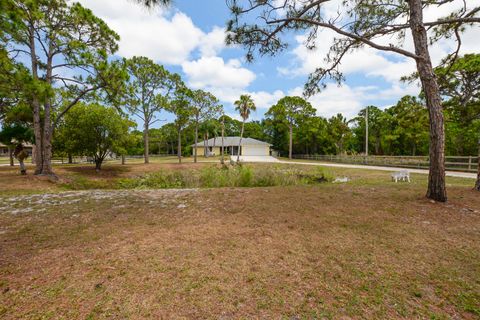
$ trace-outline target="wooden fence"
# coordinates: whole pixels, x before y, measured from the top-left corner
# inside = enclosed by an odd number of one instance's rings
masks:
[[[375,156],[353,155],[293,155],[294,159],[310,160],[331,162],[355,164],[373,165],[382,166],[390,166],[410,168],[428,169],[429,165],[429,156]],[[470,172],[476,172],[478,167],[478,157],[472,156],[447,156],[445,164],[447,170]]]

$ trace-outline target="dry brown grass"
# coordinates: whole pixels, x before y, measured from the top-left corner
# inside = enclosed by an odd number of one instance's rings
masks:
[[[474,319],[480,317],[480,197],[466,185],[471,181],[449,179],[449,204],[432,203],[422,198],[426,176],[415,176],[412,184],[388,183],[388,173],[383,172],[335,169],[337,174],[346,174],[354,179],[351,183],[288,187],[196,190],[122,191],[94,191],[62,193],[55,195],[8,195],[0,198],[0,293],[0,317],[6,319],[109,319],[287,318],[301,319],[322,318],[397,318]],[[29,191],[44,185],[55,185],[28,177]],[[112,170],[117,176],[143,170],[138,167],[122,172]],[[6,177],[2,167],[0,178]]]

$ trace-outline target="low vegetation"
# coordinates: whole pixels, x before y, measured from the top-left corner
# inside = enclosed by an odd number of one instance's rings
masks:
[[[180,167],[159,162],[148,165],[139,164],[121,165],[108,164],[101,172],[96,172],[92,166],[85,165],[81,166],[71,165],[60,166],[56,169],[59,174],[59,180],[52,183],[32,176],[28,177],[24,180],[18,179],[16,172],[12,169],[3,168],[0,175],[6,183],[3,189],[0,185],[0,192],[14,192],[35,191],[35,185],[46,185],[48,191],[104,189],[160,189],[199,188],[246,187],[264,187],[277,186],[308,185],[333,181],[333,175],[330,170],[319,167],[313,167],[289,166],[280,164],[276,165],[249,165],[245,164],[235,165],[218,165],[210,163],[186,164]],[[22,188],[23,183],[28,184]]]
[[[197,170],[168,171],[164,170],[147,174],[141,177],[122,179],[117,182],[120,188],[134,189],[132,188],[208,188],[231,187],[259,187],[282,186],[312,184],[331,180],[330,175],[320,168],[312,172],[307,172],[297,169],[288,168],[283,166],[260,166],[237,165],[221,167],[210,166]]]

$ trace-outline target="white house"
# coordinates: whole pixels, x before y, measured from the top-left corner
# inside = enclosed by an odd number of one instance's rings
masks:
[[[240,156],[270,156],[270,150],[271,144],[258,140],[252,138],[248,138],[244,137],[241,142],[240,151]],[[202,141],[192,145],[192,155],[196,154],[195,153],[195,147],[197,150],[197,155],[205,155],[205,151],[206,149],[209,155],[221,155],[222,137],[216,137],[218,138],[213,138],[206,141]],[[238,155],[239,147],[240,137],[224,137],[223,142],[225,154],[232,155]]]

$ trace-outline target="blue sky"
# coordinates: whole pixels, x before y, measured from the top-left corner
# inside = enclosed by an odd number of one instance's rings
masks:
[[[246,63],[244,59],[245,51],[241,48],[227,47],[224,43],[224,26],[229,17],[229,12],[224,0],[176,0],[173,6],[167,9],[146,10],[128,0],[78,0],[85,6],[93,10],[95,14],[105,20],[121,37],[119,56],[128,57],[135,55],[146,56],[165,66],[170,70],[181,74],[183,78],[191,87],[210,91],[219,98],[230,116],[237,117],[231,104],[241,94],[246,93],[251,94],[257,105],[258,111],[252,115],[252,119],[260,119],[272,104],[285,95],[301,95],[308,74],[321,65],[334,35],[327,32],[320,33],[316,51],[306,50],[303,42],[305,35],[301,33],[291,36],[290,48],[276,57],[260,57],[252,63]],[[309,99],[319,115],[329,117],[337,113],[343,113],[347,118],[351,118],[362,108],[367,105],[375,105],[382,108],[392,105],[405,94],[419,94],[418,84],[404,84],[399,81],[400,77],[409,74],[415,70],[415,62],[392,54],[382,53],[365,47],[347,56],[341,66],[347,80],[341,87],[332,83],[322,92]],[[432,58],[436,64],[455,46],[453,41],[445,40],[431,48]],[[477,30],[468,30],[464,37],[463,53],[479,51],[480,45],[476,39]],[[461,1],[449,7],[424,13],[427,20],[442,16]],[[403,47],[411,50],[411,42],[408,36]],[[339,1],[332,1],[329,9],[334,10]],[[171,119],[171,116],[164,114],[158,117]]]

